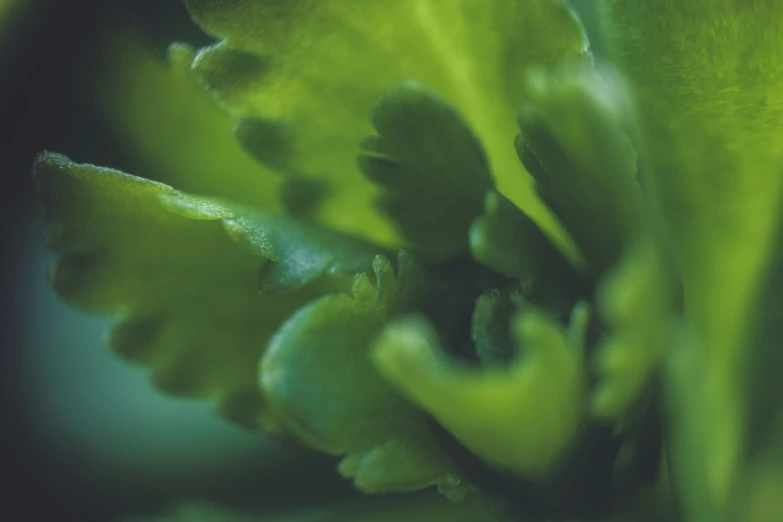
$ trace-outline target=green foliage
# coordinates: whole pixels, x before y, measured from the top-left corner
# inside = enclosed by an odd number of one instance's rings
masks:
[[[416,307],[422,291],[422,276],[411,257],[403,252],[399,257],[399,274],[395,277],[393,268],[385,257],[378,256],[373,263],[375,287],[365,273],[356,277],[351,294],[327,295],[303,308],[284,324],[270,343],[261,368],[263,389],[277,415],[292,432],[309,445],[322,451],[347,456],[340,462],[340,473],[353,478],[358,488],[367,491],[414,490],[435,484],[443,491],[452,490],[461,484],[454,467],[442,452],[429,429],[426,417],[403,399],[373,370],[369,355],[370,346],[388,318],[399,312]]]
[[[520,352],[524,346],[524,355],[507,368],[479,370],[463,367],[445,360],[435,332],[423,319],[410,319],[389,325],[375,343],[375,363],[385,377],[401,388],[414,402],[427,410],[460,441],[494,466],[530,478],[541,479],[557,469],[564,452],[572,442],[581,424],[585,388],[584,345],[588,318],[586,306],[581,305],[574,309],[569,328],[565,329],[542,313],[532,312],[516,317],[512,323],[513,340]]]
[[[573,304],[588,292],[576,270],[565,257],[540,230],[536,224],[499,193],[491,191],[485,196],[484,213],[472,222],[469,233],[471,252],[475,259],[508,277],[519,281],[524,296],[560,315],[567,314]]]
[[[747,396],[747,406],[745,412],[747,431],[742,450],[745,463],[735,484],[736,490],[732,492],[735,502],[733,517],[751,522],[773,521],[783,517],[779,494],[783,487],[783,394],[781,394],[780,369],[783,365],[783,350],[781,350],[783,303],[781,262],[783,262],[783,244],[778,243],[763,275],[763,283],[754,316],[755,326],[741,372],[742,386]]]
[[[591,279],[598,277],[617,263],[624,248],[639,232],[644,206],[636,179],[635,151],[622,129],[606,92],[612,86],[606,81],[601,81],[594,72],[573,71],[552,75],[534,71],[530,76],[531,98],[519,115],[520,132],[515,143],[519,158],[536,180],[538,192],[568,230],[586,260],[587,272]]]
[[[734,490],[738,489],[748,404],[740,369],[752,353],[752,319],[762,274],[779,239],[776,227],[779,216],[783,158],[783,135],[779,123],[783,117],[783,40],[780,33],[781,5],[775,0],[762,0],[750,3],[739,0],[664,2],[645,0],[630,2],[604,0],[603,10],[611,52],[627,81],[642,169],[658,221],[665,228],[673,259],[682,278],[684,309],[688,322],[687,338],[669,375],[671,411],[683,424],[674,423],[672,436],[673,470],[679,484],[689,489],[683,496],[690,519],[710,521],[725,519]]]
[[[644,394],[658,368],[669,339],[672,317],[674,289],[660,252],[652,241],[647,240],[635,245],[630,249],[617,268],[601,283],[597,300],[600,314],[607,326],[607,332],[596,347],[595,367],[599,378],[598,387],[592,398],[592,411],[598,418],[620,419],[632,409]]]
[[[327,180],[330,194],[317,215],[327,224],[388,243],[395,240],[388,226],[372,208],[375,190],[360,174],[355,164],[355,145],[372,130],[366,118],[381,92],[400,82],[413,78],[441,95],[449,103],[458,107],[485,146],[499,187],[551,231],[555,231],[547,212],[533,196],[529,181],[508,145],[514,130],[514,118],[518,105],[525,99],[525,76],[528,65],[553,66],[566,61],[583,61],[586,43],[577,21],[561,0],[460,0],[445,3],[431,0],[321,2],[314,0],[279,2],[243,0],[186,0],[194,19],[208,32],[224,40],[200,52],[192,67],[229,112],[242,118],[238,132],[243,144],[263,161],[282,171]],[[262,139],[253,139],[258,133],[245,130],[248,125],[263,128]]]
[[[407,82],[385,92],[371,112],[371,121],[379,135],[366,138],[361,144],[366,154],[359,157],[361,169],[369,179],[381,185],[384,191],[379,204],[399,226],[403,236],[418,249],[437,257],[453,257],[467,252],[468,226],[481,211],[483,194],[494,185],[486,156],[479,142],[454,110],[420,84]]]
[[[376,250],[355,240],[293,222],[281,216],[260,213],[189,196],[167,186],[108,169],[73,163],[62,155],[44,153],[36,161],[35,173],[51,227],[47,245],[62,256],[50,275],[52,283],[63,298],[81,308],[95,312],[115,314],[121,319],[108,341],[115,352],[151,368],[156,386],[170,393],[211,397],[219,402],[223,413],[250,426],[268,424],[257,381],[258,362],[273,331],[294,311],[317,296],[349,287],[352,274],[369,266]]]
[[[408,492],[434,486],[465,509],[440,501],[334,514],[341,520],[493,520],[516,506],[519,517],[762,522],[780,519],[783,413],[776,380],[781,370],[779,214],[783,160],[783,69],[782,6],[774,0],[603,0],[601,6],[615,71],[594,69],[579,24],[561,0],[396,0],[325,2],[314,0],[185,0],[196,22],[221,41],[196,53],[184,46],[171,47],[169,70],[138,58],[139,84],[113,116],[143,163],[172,161],[150,174],[202,195],[189,195],[162,184],[44,153],[35,168],[52,231],[49,245],[62,256],[51,277],[60,294],[76,306],[121,317],[109,343],[116,351],[151,368],[156,384],[171,393],[209,397],[236,421],[273,431],[341,459],[337,469],[363,492]],[[193,127],[193,141],[168,150],[159,132],[176,135],[184,123]],[[207,107],[186,66],[192,71],[228,114]],[[158,130],[143,100],[173,118]],[[201,508],[172,515],[174,520],[213,516]],[[281,175],[278,197],[271,197],[273,174]],[[228,125],[236,119],[235,142],[226,140]]]
[[[207,196],[222,198],[267,210],[274,210],[279,206],[276,195],[276,188],[282,177],[254,160],[231,135],[235,120],[220,110],[189,69],[196,50],[186,44],[171,44],[165,62],[154,57],[137,36],[127,29],[109,27],[102,39],[104,59],[98,65],[92,90],[110,131],[117,137],[118,144],[132,170],[144,173],[147,178],[175,186],[181,190]]]

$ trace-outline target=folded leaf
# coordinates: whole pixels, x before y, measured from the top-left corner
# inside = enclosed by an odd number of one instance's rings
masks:
[[[458,494],[461,484],[453,465],[443,453],[428,426],[426,416],[411,405],[377,374],[370,361],[370,346],[388,319],[401,311],[416,305],[423,285],[413,260],[404,251],[399,257],[399,275],[395,277],[394,271],[387,258],[379,256],[373,263],[375,287],[365,273],[356,277],[351,294],[330,295],[315,301],[292,316],[274,336],[262,363],[262,386],[271,407],[288,428],[310,446],[325,452],[345,456],[340,465],[341,474],[353,478],[357,487],[366,491],[408,491],[435,485],[448,494]]]
[[[397,0],[326,2],[303,0],[282,2],[243,0],[186,0],[186,4],[197,22],[224,41],[200,51],[193,68],[231,112],[253,125],[275,130],[273,139],[242,140],[256,155],[289,172],[328,179],[331,195],[319,215],[329,224],[390,242],[395,238],[370,206],[375,190],[360,176],[354,161],[356,143],[371,131],[365,117],[382,91],[404,80],[415,79],[432,88],[461,111],[487,147],[499,188],[535,218],[552,226],[545,209],[536,201],[523,170],[515,160],[509,141],[514,133],[514,113],[525,96],[524,75],[529,65],[547,66],[584,59],[586,44],[580,26],[562,0],[460,0],[448,3],[429,0]],[[239,133],[249,139],[254,133],[240,129]],[[280,158],[281,142],[288,154]]]
[[[258,382],[258,364],[271,334],[288,316],[310,300],[322,294],[347,288],[354,273],[367,270],[376,249],[359,242],[273,215],[252,212],[180,193],[168,186],[104,168],[77,164],[60,155],[43,153],[36,162],[35,173],[51,230],[47,245],[62,256],[52,272],[52,284],[67,301],[90,311],[119,315],[120,322],[111,335],[110,344],[115,351],[150,368],[157,386],[173,394],[208,397],[219,402],[224,414],[250,426],[266,424]],[[257,292],[259,268],[265,293]]]
[[[569,329],[565,329],[541,312],[530,310],[516,316],[513,325],[513,338],[520,356],[509,366],[478,369],[460,365],[446,357],[442,352],[435,332],[424,319],[415,317],[394,323],[387,327],[375,344],[374,355],[376,366],[384,376],[413,401],[431,414],[464,445],[491,465],[534,481],[546,483],[559,471],[582,426],[586,380],[584,364],[584,341],[588,319],[586,306],[582,304],[574,308]]]

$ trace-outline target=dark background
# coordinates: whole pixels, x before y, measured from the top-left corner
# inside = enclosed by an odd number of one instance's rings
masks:
[[[151,468],[127,464],[95,465],[102,457],[88,448],[73,452],[61,441],[71,433],[56,423],[42,424],[35,410],[34,390],[58,394],[62,389],[31,374],[27,358],[31,344],[56,341],[61,332],[29,321],[31,305],[57,307],[54,296],[33,297],[45,284],[45,267],[48,261],[43,252],[43,226],[29,169],[35,155],[44,149],[62,152],[77,160],[132,171],[132,159],[124,156],[84,89],[84,79],[90,76],[100,56],[99,33],[107,24],[130,25],[141,31],[151,52],[162,59],[171,41],[184,41],[200,47],[211,40],[190,22],[180,0],[22,0],[26,7],[11,25],[0,26],[0,246],[2,253],[2,385],[0,403],[3,457],[0,465],[3,481],[0,518],[18,521],[108,521],[132,513],[157,513],[175,498],[199,497],[239,506],[299,504],[305,490],[310,501],[346,494],[346,484],[334,479],[334,462],[261,442],[249,441],[249,435],[205,424],[194,424],[194,429],[213,433],[211,441],[233,448],[236,452],[219,463],[195,459],[156,471],[159,481],[145,479]],[[272,483],[263,457],[271,451],[293,460],[288,474],[278,474]],[[158,430],[184,407],[166,403],[151,421],[150,430]],[[574,0],[590,33],[594,25],[592,0]],[[87,330],[103,326],[77,315],[60,320]],[[106,424],[117,421],[117,415],[99,412],[87,412]],[[207,474],[209,479],[199,480],[192,477]]]

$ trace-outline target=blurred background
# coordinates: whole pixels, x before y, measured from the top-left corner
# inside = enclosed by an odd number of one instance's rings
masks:
[[[117,359],[102,347],[111,320],[81,313],[62,304],[47,284],[46,272],[53,259],[44,248],[44,227],[29,171],[34,155],[43,150],[59,151],[74,159],[165,180],[166,169],[203,168],[208,176],[209,161],[189,156],[201,140],[219,142],[229,135],[230,122],[186,76],[171,73],[165,64],[168,45],[177,40],[197,47],[211,42],[189,19],[179,0],[0,0],[0,246],[2,250],[2,392],[0,396],[4,486],[3,517],[14,520],[51,520],[110,521],[126,515],[155,514],[177,499],[193,498],[244,508],[303,504],[302,491],[312,503],[352,493],[334,471],[335,462],[234,427],[213,416],[208,404],[166,397],[153,390],[144,371]],[[573,0],[598,55],[593,0]],[[248,158],[236,156],[232,161],[247,169]],[[161,150],[159,136],[166,136],[166,148]]]

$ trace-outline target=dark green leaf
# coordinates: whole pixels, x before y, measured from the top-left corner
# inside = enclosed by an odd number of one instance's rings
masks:
[[[517,151],[522,162],[535,178],[540,195],[560,219],[586,259],[591,277],[596,279],[619,260],[624,246],[632,240],[639,231],[643,205],[639,188],[635,180],[635,153],[627,136],[622,132],[616,116],[607,107],[607,102],[600,98],[600,89],[605,89],[591,73],[581,73],[550,75],[538,72],[531,77],[531,99],[520,114],[519,120],[521,131],[516,143]]]
[[[669,346],[672,323],[675,313],[671,275],[667,268],[657,245],[651,240],[639,242],[628,249],[621,262],[602,279],[597,290],[598,314],[605,324],[606,331],[596,347],[594,363],[598,378],[597,387],[592,396],[592,414],[603,419],[624,420],[624,416],[635,414],[633,407],[638,405],[660,367],[661,359]]]
[[[367,177],[384,189],[379,204],[393,219],[406,239],[417,249],[438,257],[452,257],[466,252],[468,248],[468,229],[472,220],[481,212],[483,196],[493,183],[486,156],[479,142],[457,112],[434,94],[416,82],[405,82],[384,93],[371,113],[371,120],[378,134],[363,141],[365,154],[360,157],[360,166]]]
[[[407,491],[435,485],[448,493],[457,494],[461,485],[453,465],[443,453],[428,426],[426,416],[401,397],[378,375],[370,360],[370,346],[388,319],[401,311],[416,305],[424,284],[412,259],[403,252],[399,259],[399,274],[396,278],[389,260],[380,256],[373,262],[375,287],[366,273],[356,277],[351,294],[330,295],[313,302],[290,318],[275,335],[263,360],[262,381],[264,392],[277,416],[284,420],[286,426],[308,445],[325,452],[345,456],[340,465],[340,472],[354,479],[356,486],[366,491]]]
[[[742,492],[734,497],[738,516],[749,522],[765,522],[779,519],[783,514],[783,506],[780,501],[780,495],[783,490],[783,406],[783,386],[781,380],[783,372],[783,243],[778,237],[775,254],[766,268],[753,316],[753,326],[742,372],[745,404],[745,436],[740,488]]]
[[[481,262],[507,276],[519,281],[521,291],[525,298],[559,316],[566,316],[577,300],[586,296],[587,290],[571,264],[543,233],[535,223],[500,194],[490,190],[485,197],[484,214],[473,222],[470,229],[470,246],[474,257]]]

